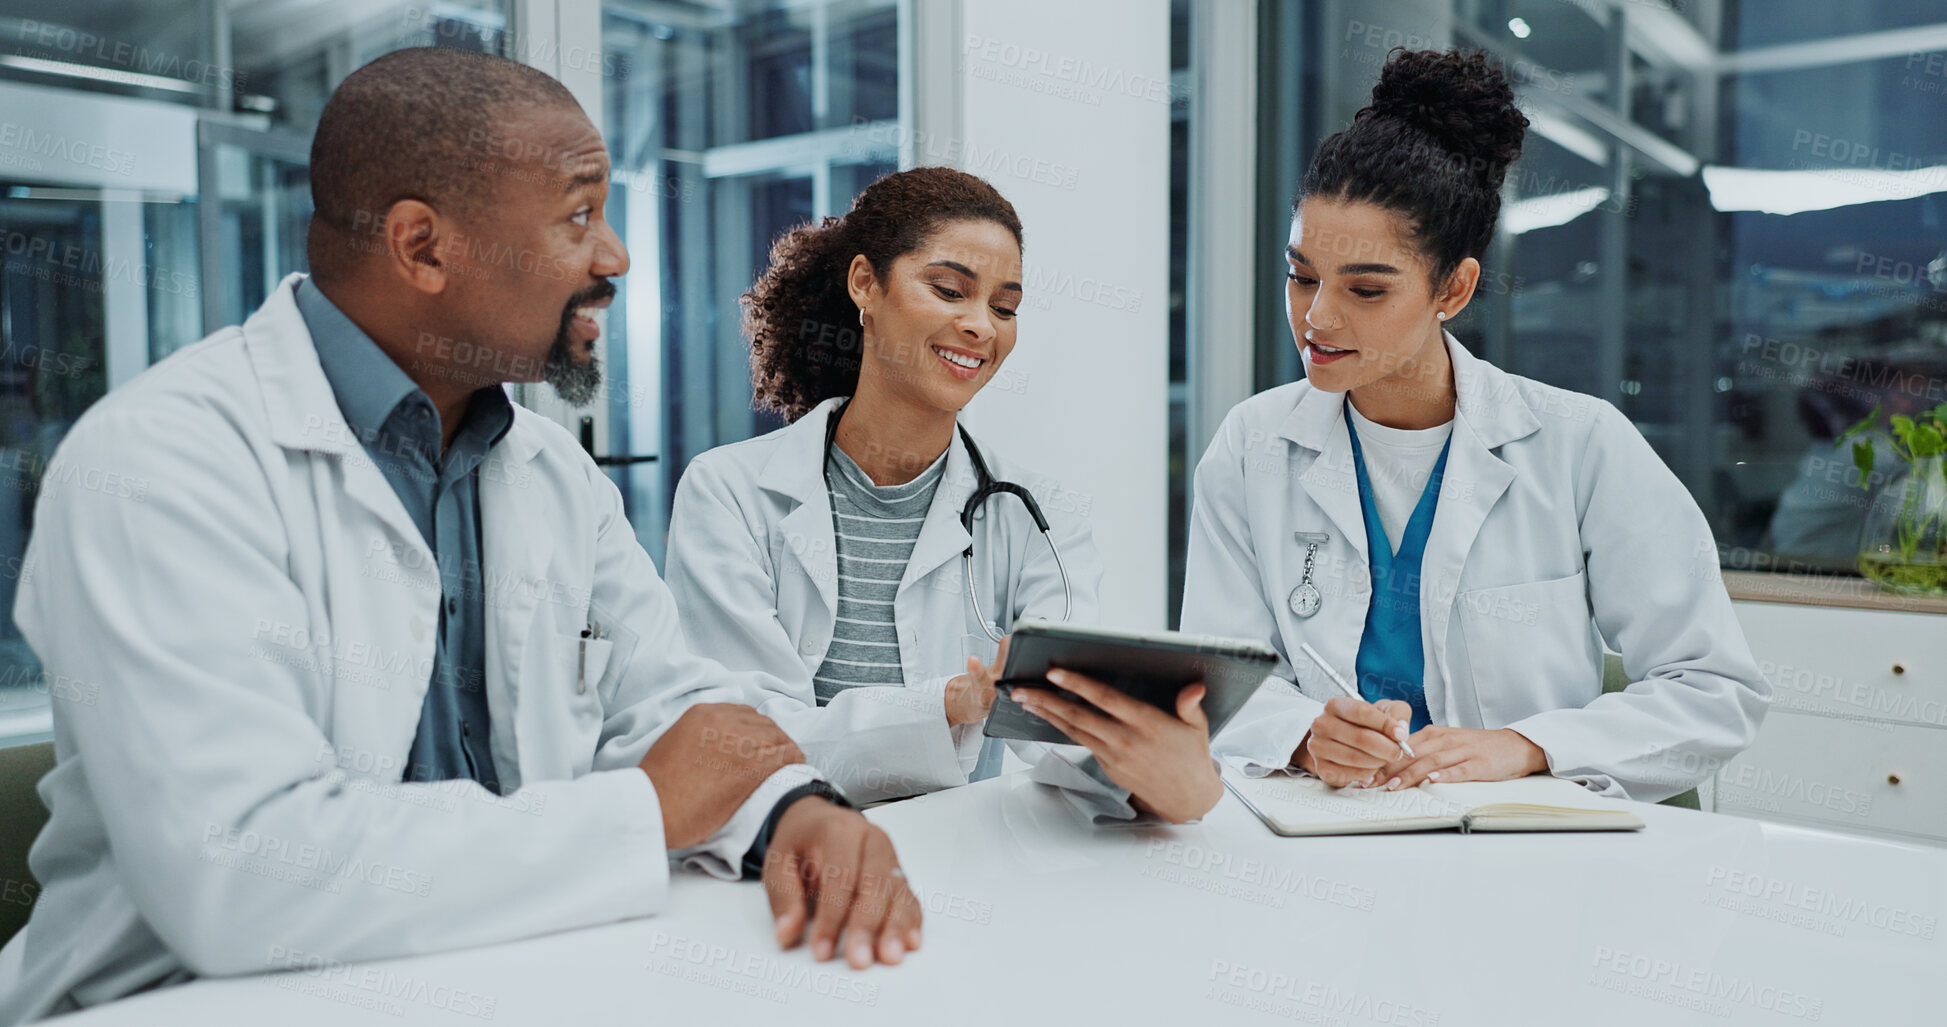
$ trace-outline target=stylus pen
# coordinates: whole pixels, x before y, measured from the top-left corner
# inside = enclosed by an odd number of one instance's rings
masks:
[[[1345,695],[1356,700],[1365,701],[1363,697],[1328,664],[1308,643],[1301,643],[1300,648],[1327,676]],[[1406,741],[1400,739],[1397,743],[1408,758],[1417,758],[1415,753]]]

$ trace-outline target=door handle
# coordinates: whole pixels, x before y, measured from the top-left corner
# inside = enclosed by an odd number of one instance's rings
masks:
[[[580,440],[582,448],[598,466],[623,466],[658,461],[660,456],[653,454],[596,456],[594,450],[594,421],[592,417],[585,415],[580,418],[579,427]]]

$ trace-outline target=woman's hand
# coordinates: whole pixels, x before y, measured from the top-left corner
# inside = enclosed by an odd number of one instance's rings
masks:
[[[1130,791],[1135,806],[1175,824],[1199,819],[1221,799],[1224,787],[1210,757],[1208,723],[1200,705],[1206,689],[1199,682],[1179,691],[1176,716],[1078,673],[1051,669],[1047,679],[1096,707],[1059,698],[1049,689],[1015,687],[1010,696],[1090,750],[1111,780]]]
[[[1549,770],[1544,750],[1513,729],[1492,730],[1429,726],[1411,735],[1408,740],[1417,758],[1396,760],[1380,770],[1374,779],[1388,789],[1409,789],[1429,780],[1439,783],[1509,780]]]
[[[1365,786],[1388,779],[1376,776],[1380,770],[1404,757],[1399,741],[1407,739],[1412,707],[1395,699],[1370,703],[1342,696],[1330,699],[1296,752],[1296,765],[1334,787]]]
[[[1005,661],[1009,638],[1001,641],[995,661],[991,666],[983,666],[977,657],[969,656],[966,662],[967,672],[949,680],[945,691],[945,706],[948,725],[953,726],[979,722],[988,716],[996,691],[995,687]]]

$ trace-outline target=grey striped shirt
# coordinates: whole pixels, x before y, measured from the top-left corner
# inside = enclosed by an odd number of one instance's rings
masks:
[[[858,686],[903,686],[904,680],[894,616],[894,600],[944,469],[945,453],[912,481],[894,486],[877,486],[835,442],[830,449],[829,492],[835,519],[839,581],[837,617],[831,645],[813,681],[817,704],[826,706],[839,691]]]

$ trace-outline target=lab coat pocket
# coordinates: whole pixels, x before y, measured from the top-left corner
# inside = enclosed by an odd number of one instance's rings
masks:
[[[1599,687],[1599,678],[1583,681],[1598,664],[1584,572],[1565,577],[1458,593],[1455,608],[1466,650],[1466,662],[1484,728],[1500,728],[1541,711],[1585,704]]]
[[[608,638],[582,638],[578,636],[572,642],[575,661],[574,689],[576,695],[594,697],[605,673],[614,643]]]

